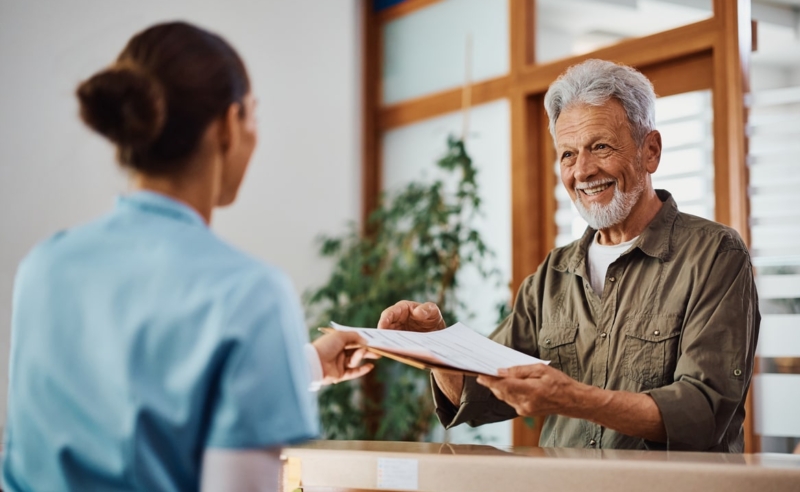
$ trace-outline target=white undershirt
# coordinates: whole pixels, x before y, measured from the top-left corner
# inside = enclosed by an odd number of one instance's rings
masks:
[[[309,389],[312,391],[318,391],[323,384],[323,380],[324,376],[320,358],[318,352],[311,343],[306,343],[304,346],[305,355],[308,362],[308,365],[311,377],[311,384]]]
[[[615,245],[603,245],[599,243],[599,232],[597,232],[589,248],[587,256],[587,261],[591,287],[599,297],[602,297],[608,267],[618,258],[629,249],[632,244],[638,239],[638,236],[626,242]]]

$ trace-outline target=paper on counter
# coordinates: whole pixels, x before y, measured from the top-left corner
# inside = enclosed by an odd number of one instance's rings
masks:
[[[418,459],[378,458],[377,467],[377,487],[380,489],[386,489],[410,491],[414,491],[418,490]]]
[[[355,328],[332,323],[336,330],[358,332],[367,342],[367,346],[388,351],[441,365],[482,374],[498,376],[498,369],[541,363],[549,363],[512,349],[487,338],[459,322],[452,326],[442,330],[424,333],[392,330],[380,330],[372,328]]]

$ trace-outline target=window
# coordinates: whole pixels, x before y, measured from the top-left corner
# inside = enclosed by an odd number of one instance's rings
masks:
[[[509,251],[512,290],[517,288],[526,276],[532,273],[553,246],[571,241],[584,231],[553,169],[555,159],[542,102],[547,87],[563,70],[589,56],[630,64],[645,73],[664,97],[658,101],[657,118],[665,140],[664,158],[653,184],[670,189],[683,211],[713,218],[746,232],[745,166],[743,79],[750,39],[729,35],[744,31],[750,24],[749,12],[738,11],[739,2],[712,0],[410,0],[387,2],[394,5],[377,13],[368,11],[366,27],[365,88],[364,217],[375,203],[381,190],[407,180],[423,161],[432,163],[448,131],[461,128],[457,113],[466,99],[476,105],[474,132],[482,125],[476,120],[494,121],[497,127],[486,126],[467,142],[479,165],[497,165],[508,157],[510,168],[505,189],[484,185],[485,195],[497,193],[510,217],[502,216],[503,225],[510,222],[511,239]],[[517,418],[512,429],[514,445],[537,445],[542,418],[531,428]],[[511,141],[493,147],[503,158],[484,154],[480,147],[503,137]],[[745,425],[747,451],[754,450],[750,420]],[[771,4],[768,10],[774,18],[783,18],[786,9]],[[472,39],[471,71],[465,67],[468,39]]]
[[[470,77],[474,82],[504,75],[508,72],[508,0],[447,0],[388,22],[383,29],[383,104],[389,104],[447,89],[461,86],[464,82],[467,41],[470,37],[472,65]]]
[[[624,39],[644,36],[689,24],[709,18],[712,14],[710,0],[694,0],[690,2],[682,2],[666,0],[536,0],[536,60],[541,63],[565,57],[587,53],[616,43]]]
[[[762,321],[758,349],[760,374],[754,378],[755,427],[762,440],[762,452],[791,452],[800,440],[800,306],[800,208],[796,191],[800,183],[800,170],[796,158],[800,145],[800,87],[785,87],[755,92],[751,95],[750,139],[750,179],[752,254],[756,271]]]

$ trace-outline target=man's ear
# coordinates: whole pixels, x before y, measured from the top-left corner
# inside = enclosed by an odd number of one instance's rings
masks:
[[[223,117],[219,119],[218,134],[220,148],[223,153],[227,153],[235,144],[239,138],[239,129],[241,110],[241,105],[238,103],[232,103],[228,108]]]
[[[642,162],[646,170],[651,174],[655,173],[659,166],[662,150],[662,142],[660,132],[656,130],[654,130],[647,134],[644,141],[642,158]]]

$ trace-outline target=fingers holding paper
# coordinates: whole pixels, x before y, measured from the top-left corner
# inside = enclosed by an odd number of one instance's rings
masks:
[[[545,364],[534,364],[514,367],[505,370],[501,369],[498,377],[494,377],[482,375],[477,378],[478,383],[489,388],[496,397],[512,406],[520,416],[528,416],[554,414],[570,415],[574,407],[579,401],[579,393],[583,385],[562,372]]]
[[[356,346],[365,344],[364,340],[355,332],[335,332],[324,335],[313,342],[314,347],[318,352],[323,371],[324,383],[329,384],[336,383],[360,377],[366,374],[373,369],[373,363],[364,363],[364,359],[376,359],[380,357],[368,351],[364,348]]]
[[[431,302],[421,303],[410,301],[400,301],[382,312],[377,328],[382,329],[421,332],[427,332],[440,330],[446,328],[445,322],[437,305]]]

